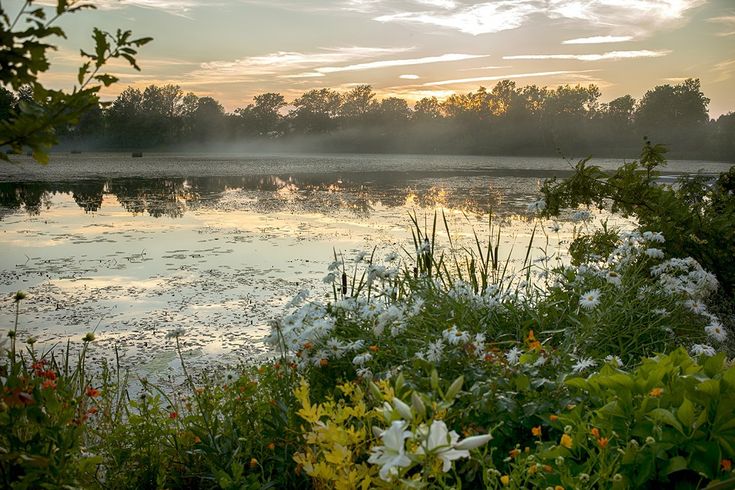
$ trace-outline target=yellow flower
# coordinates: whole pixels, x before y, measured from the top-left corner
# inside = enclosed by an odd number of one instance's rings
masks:
[[[503,486],[508,486],[510,482],[510,478],[509,475],[504,475],[500,477],[500,482],[501,482]]]
[[[573,440],[568,434],[563,434],[559,443],[563,446],[567,448],[572,448]]]
[[[554,488],[554,490],[565,490],[563,486],[557,485]]]

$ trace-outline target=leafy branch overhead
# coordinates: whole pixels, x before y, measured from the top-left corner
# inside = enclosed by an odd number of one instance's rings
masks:
[[[117,30],[114,34],[97,28],[93,30],[94,49],[90,52],[81,49],[81,58],[86,59],[78,70],[77,83],[70,91],[47,89],[37,78],[50,69],[49,52],[58,49],[51,41],[55,38],[66,38],[64,30],[56,24],[60,17],[83,10],[96,8],[91,2],[59,0],[53,9],[35,6],[33,0],[27,0],[12,18],[0,3],[0,85],[22,94],[20,99],[9,116],[0,122],[0,159],[9,161],[8,154],[18,154],[29,148],[36,160],[42,163],[48,162],[48,150],[57,142],[56,128],[77,124],[82,114],[99,104],[99,90],[117,82],[118,78],[102,70],[111,60],[123,58],[136,70],[140,70],[135,57],[139,48],[151,41],[150,37],[133,39],[131,31]]]

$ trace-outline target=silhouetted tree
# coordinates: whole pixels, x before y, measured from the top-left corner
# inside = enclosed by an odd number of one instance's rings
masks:
[[[341,95],[337,92],[331,89],[323,88],[308,91],[294,101],[293,104],[295,108],[291,115],[291,121],[295,132],[306,134],[318,134],[328,132],[336,128],[336,118],[339,113],[341,102]]]

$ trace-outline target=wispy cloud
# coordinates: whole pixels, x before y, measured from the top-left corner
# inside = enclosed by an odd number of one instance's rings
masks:
[[[596,44],[613,43],[626,42],[634,39],[633,36],[613,36],[596,36],[580,38],[571,39],[563,41],[562,43],[567,45],[572,44]]]
[[[732,78],[735,73],[735,59],[731,59],[729,60],[725,60],[714,65],[712,70],[716,75],[714,82],[718,83],[726,81]]]
[[[414,0],[412,7],[411,2],[399,2],[372,0],[353,0],[361,5],[362,11],[377,13],[374,19],[380,22],[389,22],[423,24],[447,28],[474,35],[494,33],[517,28],[529,22],[533,16],[542,15],[552,19],[576,20],[588,27],[603,28],[619,37],[636,35],[642,36],[661,28],[683,22],[688,11],[703,4],[707,0],[500,0],[470,4],[440,0]]]
[[[446,62],[460,61],[485,57],[489,55],[453,54],[445,54],[437,56],[424,57],[412,59],[387,60],[363,63],[337,67],[330,66],[318,68],[314,71],[324,74],[351,71],[357,71],[380,68],[419,65]]]
[[[420,79],[420,76],[413,74],[403,74],[399,76],[400,79],[415,80]]]
[[[735,36],[735,15],[729,15],[725,16],[722,16],[706,19],[710,22],[714,23],[723,24],[725,28],[729,30],[716,33],[717,36],[725,37],[728,36]]]
[[[381,22],[415,23],[439,26],[458,30],[462,32],[474,35],[499,32],[520,27],[526,21],[527,17],[539,11],[541,3],[535,1],[515,0],[501,0],[501,1],[470,6],[457,6],[439,11],[402,12],[377,16],[375,20]]]
[[[591,61],[599,61],[616,60],[638,58],[648,58],[665,56],[672,51],[666,50],[660,50],[656,51],[648,50],[637,50],[635,51],[617,51],[595,54],[540,54],[504,56],[503,59],[510,60],[568,60]]]
[[[560,70],[558,71],[535,72],[527,73],[509,74],[497,76],[479,77],[447,80],[424,83],[423,86],[433,86],[456,85],[492,81],[497,81],[509,79],[525,78],[544,77],[573,74],[580,72],[569,70]]]
[[[236,81],[240,80],[244,81],[251,80],[254,76],[271,75],[288,75],[295,78],[306,78],[322,76],[320,72],[314,71],[310,73],[292,73],[301,70],[327,65],[353,62],[358,60],[396,54],[408,51],[414,48],[397,47],[393,48],[349,47],[342,47],[307,53],[288,51],[281,51],[264,55],[248,57],[231,61],[213,61],[201,64],[200,69],[193,72],[189,75],[196,77],[204,77],[218,82],[226,80]]]

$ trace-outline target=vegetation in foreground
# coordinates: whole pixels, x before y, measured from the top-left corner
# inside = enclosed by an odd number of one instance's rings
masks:
[[[123,374],[106,365],[94,375],[87,369],[85,356],[95,337],[87,336],[78,360],[35,351],[34,340],[17,338],[17,322],[3,345],[7,352],[0,367],[0,479],[7,488],[547,488],[733,488],[735,448],[735,368],[732,364],[731,292],[721,292],[730,277],[727,261],[716,263],[715,276],[700,265],[732,245],[703,236],[715,224],[726,237],[735,224],[728,173],[712,185],[654,185],[655,168],[663,163],[660,148],[648,145],[640,161],[609,177],[581,163],[576,177],[544,187],[545,198],[528,206],[536,216],[578,203],[615,206],[636,216],[641,229],[630,232],[607,230],[578,237],[571,247],[571,264],[555,252],[531,261],[530,252],[522,268],[511,274],[497,252],[498,227],[493,224],[487,244],[478,239],[474,249],[458,247],[447,230],[446,247],[440,247],[437,218],[428,233],[415,222],[414,253],[381,257],[377,251],[350,258],[337,256],[324,280],[334,293],[330,302],[311,301],[305,291],[293,299],[290,312],[274,324],[270,339],[279,355],[271,363],[245,369],[225,380],[185,374],[184,386],[169,391],[142,381],[139,393],[132,393]],[[692,199],[701,204],[700,220],[723,218],[700,230],[688,222],[681,208]],[[612,191],[620,178],[641,181],[634,204]],[[168,334],[181,353],[182,330]],[[589,219],[588,211],[574,209],[572,219]],[[670,236],[650,227],[672,225]],[[27,300],[18,292],[16,303]]]

